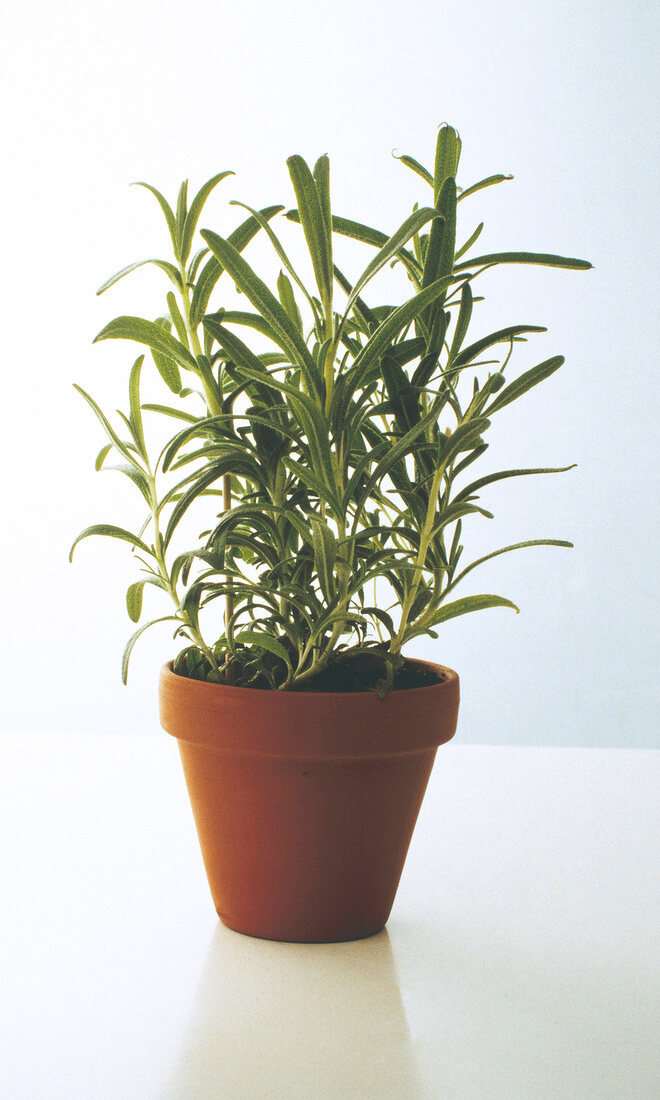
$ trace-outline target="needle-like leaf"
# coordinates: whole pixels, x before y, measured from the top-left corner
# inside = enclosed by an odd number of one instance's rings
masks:
[[[121,316],[110,322],[94,339],[94,343],[109,339],[129,339],[146,345],[153,350],[173,359],[181,365],[190,369],[197,370],[197,364],[195,359],[186,347],[156,323],[135,316]]]

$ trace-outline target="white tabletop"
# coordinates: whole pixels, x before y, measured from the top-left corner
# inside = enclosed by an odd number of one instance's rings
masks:
[[[654,1029],[657,981],[653,950],[652,848],[657,816],[654,752],[644,751],[466,746],[455,742],[440,749],[388,928],[377,937],[356,943],[317,946],[270,943],[232,933],[217,922],[208,892],[175,744],[168,736],[3,737],[0,803],[2,858],[2,996],[0,1002],[0,1097],[4,1100],[333,1100],[451,1098],[546,1098],[651,1100],[659,1095]]]

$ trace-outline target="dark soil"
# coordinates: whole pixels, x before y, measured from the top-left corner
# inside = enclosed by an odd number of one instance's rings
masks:
[[[335,661],[317,676],[289,690],[301,692],[316,692],[331,693],[375,691],[380,681],[384,680],[386,674],[383,660],[380,656],[360,654]],[[392,691],[436,685],[447,679],[444,674],[438,675],[430,669],[421,667],[408,660],[404,659],[401,667],[395,671]]]

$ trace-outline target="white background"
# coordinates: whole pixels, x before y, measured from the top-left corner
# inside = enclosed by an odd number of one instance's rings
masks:
[[[163,276],[143,270],[97,299],[94,290],[120,266],[166,250],[167,235],[155,202],[129,182],[147,179],[173,199],[182,177],[194,187],[226,167],[237,172],[212,198],[201,223],[227,233],[240,218],[225,200],[294,205],[284,161],[292,153],[331,156],[334,211],[392,231],[425,189],[391,154],[393,148],[431,163],[437,125],[449,120],[463,138],[462,185],[496,172],[513,172],[514,181],[473,196],[465,231],[486,220],[479,250],[546,250],[590,259],[596,267],[587,273],[532,268],[499,268],[481,281],[488,300],[474,319],[474,337],[511,323],[547,324],[549,330],[513,355],[512,374],[556,353],[566,354],[565,368],[496,418],[487,469],[579,463],[570,474],[495,484],[483,499],[497,516],[465,525],[466,560],[517,540],[538,537],[572,538],[575,550],[538,549],[502,557],[472,575],[463,592],[496,591],[514,600],[523,612],[489,611],[448,624],[437,641],[420,639],[408,650],[457,668],[464,692],[458,737],[467,742],[635,746],[653,744],[656,546],[657,248],[655,4],[576,0],[487,0],[483,3],[375,2],[187,3],[115,0],[112,5],[69,0],[53,5],[29,1],[6,6],[0,58],[5,162],[2,178],[2,507],[3,534],[2,729],[156,732],[155,681],[159,664],[173,654],[167,624],[146,635],[135,651],[128,689],[119,682],[120,653],[132,628],[124,608],[124,588],[135,578],[127,546],[90,539],[68,566],[68,546],[81,528],[102,521],[129,526],[138,510],[131,487],[115,474],[95,474],[92,462],[104,438],[71,383],[80,382],[109,410],[124,404],[133,347],[116,342],[92,348],[91,340],[109,319],[124,312],[152,316],[162,309]]]

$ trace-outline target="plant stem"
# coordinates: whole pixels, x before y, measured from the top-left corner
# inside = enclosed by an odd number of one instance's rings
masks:
[[[283,689],[289,687],[291,683],[299,683],[309,679],[323,671],[330,661],[333,654],[335,645],[345,628],[345,616],[348,610],[349,600],[348,592],[352,568],[352,551],[348,560],[337,565],[341,588],[340,605],[343,615],[335,620],[331,634],[319,655],[313,659],[311,666],[303,672],[297,672],[282,685]],[[302,669],[309,655],[310,651],[314,648],[315,636],[311,636],[299,659],[298,669]],[[347,533],[346,524],[342,519],[338,519],[338,542],[345,542]]]
[[[274,507],[278,510],[275,515],[274,520],[279,533],[282,546],[282,552],[284,555],[284,532],[285,522],[282,512],[284,505],[285,471],[281,461],[276,469],[271,496]],[[282,617],[286,616],[288,602],[285,596],[281,594],[279,598],[279,612]]]
[[[437,499],[441,481],[446,466],[443,462],[435,473],[429,499],[426,518],[420,539],[420,547],[415,563],[415,570],[412,583],[403,603],[400,623],[396,636],[392,641],[390,648],[391,653],[398,654],[405,639],[405,633],[409,616],[421,582],[424,566],[433,529],[436,513]]]
[[[155,554],[159,573],[183,623],[189,631],[193,640],[209,661],[213,669],[217,670],[217,663],[212,652],[206,644],[201,634],[186,612],[181,609],[179,598],[166,565],[163,553],[158,511],[158,506],[155,481],[154,475],[148,465],[147,471],[150,487],[151,507],[154,530],[154,536]]]
[[[232,499],[231,494],[231,483],[230,474],[225,474],[222,479],[223,489],[223,508],[227,513],[231,508]],[[225,597],[225,629],[228,630],[228,627],[234,613],[234,603],[233,596],[228,592]],[[234,682],[234,668],[229,653],[228,653],[225,659],[225,673],[226,681],[229,685]],[[230,583],[228,576],[226,578],[227,583]]]
[[[182,284],[181,293],[184,320],[192,351],[195,356],[202,356],[203,352],[196,327],[192,325],[190,313],[190,295],[184,263],[180,263],[180,271]],[[218,416],[222,414],[222,410],[203,376],[201,379],[208,411],[210,415]],[[226,473],[222,478],[223,508],[225,512],[230,511],[232,506],[231,475]],[[234,612],[234,606],[233,597],[228,593],[225,598],[225,628],[226,630]],[[225,671],[228,684],[234,681],[233,668],[228,654],[225,660]],[[214,667],[218,666],[213,661]]]

